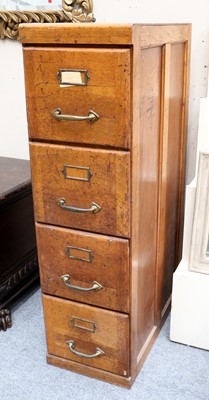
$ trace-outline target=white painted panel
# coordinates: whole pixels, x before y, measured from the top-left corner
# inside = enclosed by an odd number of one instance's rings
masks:
[[[183,240],[183,244],[182,259],[186,262],[188,263],[190,251],[191,242],[192,230],[193,222],[194,208],[196,192],[196,179],[194,179],[190,184],[186,186],[185,205],[184,226]]]
[[[209,297],[209,275],[188,271],[188,264],[182,261],[179,265],[173,277],[173,289],[171,315],[170,338],[173,341],[209,350],[209,315],[208,311]]]

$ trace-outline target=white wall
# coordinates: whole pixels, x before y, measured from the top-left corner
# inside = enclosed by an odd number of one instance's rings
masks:
[[[29,159],[28,142],[25,99],[22,52],[21,45],[15,41],[9,40],[0,40],[0,156]]]
[[[204,152],[209,153],[209,88],[208,90],[208,97],[200,100],[200,109],[199,124],[199,128],[197,146],[196,171],[196,175],[197,175],[199,156],[199,152]]]
[[[174,23],[189,22],[193,24],[192,45],[191,73],[189,120],[188,145],[187,158],[187,183],[193,178],[195,171],[196,150],[199,115],[199,98],[207,96],[207,87],[209,56],[209,0],[203,0],[196,1],[186,0],[175,0],[169,2],[165,0],[94,0],[94,12],[97,22],[120,23],[126,22],[145,23]],[[5,40],[0,42],[0,88],[1,92],[0,99],[0,155],[21,158],[28,158],[27,129],[26,123],[21,47],[20,43]]]

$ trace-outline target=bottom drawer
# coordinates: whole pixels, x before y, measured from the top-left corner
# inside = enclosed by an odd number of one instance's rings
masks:
[[[128,315],[97,308],[54,297],[43,295],[43,301],[45,320],[48,353],[87,365],[127,377],[129,373],[129,319]]]

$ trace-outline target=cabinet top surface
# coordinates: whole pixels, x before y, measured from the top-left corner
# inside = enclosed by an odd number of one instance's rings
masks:
[[[184,42],[190,39],[191,24],[108,24],[90,23],[72,24],[74,23],[38,24],[21,24],[19,30],[19,41],[24,44],[29,44],[78,45],[132,45],[140,41],[141,47],[148,47],[160,44],[167,43]]]
[[[23,190],[23,188],[29,185],[31,180],[30,169],[30,164],[28,160],[24,160],[4,157],[0,157],[0,201],[4,200],[13,194],[19,191]]]

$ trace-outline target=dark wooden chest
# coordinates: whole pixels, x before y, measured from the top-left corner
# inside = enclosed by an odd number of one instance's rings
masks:
[[[0,157],[0,330],[6,330],[11,324],[10,311],[4,308],[21,292],[37,278],[38,274],[37,256],[34,221],[30,169],[30,161],[10,158]]]

